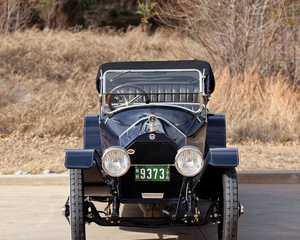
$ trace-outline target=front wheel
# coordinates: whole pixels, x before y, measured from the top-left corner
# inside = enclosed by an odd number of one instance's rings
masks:
[[[235,168],[229,168],[224,171],[222,178],[222,186],[223,192],[221,198],[220,207],[221,221],[218,225],[218,240],[237,240],[238,230],[239,207],[238,196],[238,189],[237,174]]]
[[[85,220],[84,201],[83,180],[83,173],[82,169],[70,169],[69,173],[70,183],[70,218],[71,236],[71,240],[85,240]]]

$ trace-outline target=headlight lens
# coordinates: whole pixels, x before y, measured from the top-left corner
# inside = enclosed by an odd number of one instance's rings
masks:
[[[192,177],[196,175],[202,170],[204,163],[202,155],[199,149],[193,146],[186,146],[179,149],[175,158],[175,166],[179,173],[183,175],[188,177]]]
[[[130,158],[125,149],[121,147],[111,147],[106,149],[103,155],[102,160],[102,167],[107,174],[113,177],[119,177],[125,174],[128,170],[130,166]]]

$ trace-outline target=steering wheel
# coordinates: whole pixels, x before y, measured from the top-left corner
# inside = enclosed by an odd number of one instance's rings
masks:
[[[122,84],[124,85],[120,85],[111,90],[109,94],[107,99],[107,103],[111,111],[115,110],[117,108],[125,106],[128,106],[138,99],[144,95],[146,99],[146,103],[148,103],[150,102],[150,98],[148,94],[142,88],[132,84]],[[120,94],[120,89],[124,88],[127,87],[134,88],[142,92],[131,100],[129,101],[126,96],[126,95],[130,95],[125,93],[121,95],[115,95],[117,93]],[[114,99],[116,99],[121,105],[114,107],[112,105],[112,96],[115,94]]]

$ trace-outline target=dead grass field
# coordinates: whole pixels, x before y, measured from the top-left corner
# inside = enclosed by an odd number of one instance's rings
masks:
[[[191,39],[163,31],[159,31],[149,37],[138,28],[130,30],[125,34],[111,30],[74,32],[66,31],[57,32],[49,30],[44,31],[30,30],[0,36],[0,162],[2,174],[12,174],[20,170],[36,174],[48,169],[57,172],[64,171],[64,155],[66,149],[82,148],[83,119],[85,114],[98,114],[98,96],[95,87],[95,79],[99,65],[105,62],[114,61],[163,60],[194,59],[206,60],[201,47]],[[300,89],[292,85],[287,78],[280,74],[263,78],[258,75],[257,68],[253,67],[251,71],[238,76],[231,77],[228,68],[222,69],[214,69],[216,84],[216,89],[212,96],[208,106],[211,111],[226,114],[227,128],[227,135],[231,142],[246,142],[238,145],[241,157],[239,170],[275,170],[300,169],[300,149],[299,145],[300,133]],[[215,63],[211,62],[213,69]],[[189,53],[193,52],[193,58]]]
[[[167,60],[190,59],[189,52],[193,52],[196,59],[206,59],[199,45],[188,38],[161,31],[149,36],[138,29],[132,29],[125,34],[121,32],[111,31],[94,32],[90,31],[76,32],[60,31],[62,32],[29,30],[14,33],[6,36],[0,34],[0,135],[8,136],[14,132],[32,134],[36,136],[40,134],[54,136],[64,135],[68,136],[73,135],[80,137],[83,131],[82,120],[85,114],[93,114],[98,113],[98,96],[95,87],[95,79],[99,65],[109,61]],[[211,111],[226,114],[228,137],[235,141],[254,139],[262,141],[282,141],[299,140],[300,132],[300,89],[290,83],[285,77],[280,74],[263,78],[258,75],[257,68],[253,67],[251,71],[234,77],[230,76],[228,68],[222,69],[214,69],[216,84],[216,89],[208,106]],[[215,63],[211,62],[213,69]]]
[[[247,141],[249,142],[237,143],[239,144],[228,143],[226,147],[237,147],[239,151],[240,163],[236,170],[240,171],[254,171],[293,170],[300,170],[300,142],[294,142],[278,143],[270,142],[266,143],[255,141]]]

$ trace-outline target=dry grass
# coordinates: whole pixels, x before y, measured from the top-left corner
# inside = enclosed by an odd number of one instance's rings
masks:
[[[188,52],[192,52],[200,59],[205,59],[201,53],[201,49],[188,38],[181,38],[162,32],[149,36],[143,33],[138,29],[134,29],[125,34],[110,30],[99,32],[84,31],[80,32],[61,31],[63,32],[29,30],[22,32],[16,32],[7,36],[0,35],[0,134],[7,136],[14,132],[56,136],[61,135],[72,135],[81,136],[83,128],[83,115],[98,113],[98,107],[97,92],[95,88],[95,78],[99,64],[110,61],[163,60],[190,59]],[[232,140],[251,139],[285,141],[299,139],[300,127],[300,90],[293,86],[280,75],[263,79],[259,77],[255,68],[244,75],[231,78],[228,69],[216,71],[216,90],[208,107],[213,111],[226,113],[227,119],[228,133]]]
[[[41,137],[29,135],[24,135],[22,136],[13,134],[9,137],[4,138],[0,138],[0,152],[2,153],[0,156],[0,174],[14,174],[19,171],[24,171],[33,174],[39,174],[48,169],[56,173],[60,173],[67,170],[64,165],[64,160],[66,149],[82,149],[82,139],[72,136],[46,137],[48,136]]]
[[[280,75],[269,77],[263,80],[259,76],[254,67],[252,71],[244,75],[231,78],[228,69],[215,72],[216,84],[216,90],[213,94],[211,102],[209,104],[210,109],[214,112],[221,112],[226,114],[227,130],[228,136],[233,141],[249,140],[250,139],[265,141],[277,141],[284,142],[292,140],[298,140],[300,131],[300,89],[290,84],[287,79]]]
[[[199,45],[188,38],[183,38],[161,31],[149,36],[138,29],[132,29],[125,34],[111,30],[104,30],[96,32],[88,31],[79,32],[63,31],[59,32],[30,30],[23,32],[17,32],[4,36],[0,34],[0,160],[1,170],[3,174],[13,173],[20,170],[36,173],[49,169],[59,172],[64,171],[63,163],[65,150],[69,148],[82,148],[83,119],[85,114],[97,114],[99,110],[98,105],[98,96],[95,87],[95,79],[99,65],[105,62],[112,61],[161,60],[193,59],[189,53],[193,53],[194,58],[205,60],[205,55]],[[213,94],[209,105],[210,111],[226,113],[227,123],[227,133],[230,141],[236,141],[257,139],[263,142],[272,141],[284,143],[291,140],[299,142],[300,124],[300,89],[293,86],[281,75],[261,79],[255,68],[246,74],[231,78],[228,69],[215,70],[216,90]],[[269,166],[266,161],[265,170],[277,165],[276,169],[292,169],[290,162],[285,162],[283,167],[275,164]],[[292,159],[296,159],[299,154],[299,143],[287,149],[296,154]],[[255,170],[251,166],[243,167],[251,162],[246,161],[241,170]],[[294,169],[299,169],[299,161],[295,161]]]
[[[237,143],[228,143],[226,147],[237,147],[239,152],[239,158],[240,162],[237,168],[238,171],[270,171],[277,170],[275,171],[288,170],[300,170],[300,143],[295,141],[282,143],[271,142],[249,141]]]
[[[15,131],[20,133],[47,134],[54,136],[62,134],[71,135],[69,134],[82,135],[83,115],[90,113],[98,113],[97,92],[95,88],[95,79],[99,65],[105,62],[112,61],[157,60],[167,60],[186,57],[178,50],[174,56],[173,40],[167,41],[162,32],[150,37],[144,34],[138,29],[130,30],[126,35],[114,31],[94,32],[80,32],[74,33],[66,31],[61,32],[29,30],[22,32],[16,32],[7,36],[0,35],[1,44],[0,49],[0,134],[8,135]],[[177,41],[177,45],[181,44]]]

